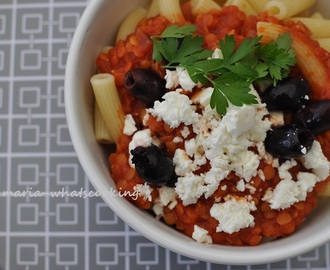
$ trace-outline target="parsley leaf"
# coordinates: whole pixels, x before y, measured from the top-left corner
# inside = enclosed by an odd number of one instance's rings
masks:
[[[272,41],[267,44],[260,44],[261,37],[247,38],[238,47],[234,35],[227,35],[224,40],[219,40],[219,47],[223,55],[223,59],[211,59],[212,52],[203,48],[204,38],[193,33],[197,30],[197,26],[191,25],[181,26],[173,25],[165,29],[163,33],[159,36],[152,36],[153,46],[153,60],[163,64],[163,68],[171,68],[182,67],[186,69],[191,79],[196,83],[200,83],[204,85],[212,85],[214,89],[210,102],[210,106],[216,109],[218,113],[222,115],[226,114],[229,103],[238,106],[253,104],[258,103],[256,96],[250,93],[250,87],[253,82],[259,80],[272,80],[275,86],[277,81],[281,80],[289,75],[290,67],[295,65],[296,61],[294,51],[291,47],[292,40],[289,32],[279,36],[277,41]]]
[[[293,49],[291,48],[292,40],[288,31],[282,35],[278,36],[277,42],[273,41],[267,44],[265,44],[257,50],[256,55],[262,62],[267,64],[269,73],[264,77],[270,77],[274,82],[275,85],[278,80],[280,80],[285,77],[287,77],[290,71],[290,67],[296,64],[295,54]]]

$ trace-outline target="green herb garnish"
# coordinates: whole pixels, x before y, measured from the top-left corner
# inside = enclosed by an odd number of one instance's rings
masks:
[[[267,44],[260,44],[261,37],[248,38],[244,40],[238,48],[234,36],[228,34],[224,40],[219,40],[219,47],[223,55],[223,59],[209,59],[213,52],[203,48],[204,37],[193,34],[197,27],[193,25],[181,26],[174,25],[165,29],[161,36],[152,36],[153,46],[153,60],[164,64],[162,68],[169,68],[184,67],[188,72],[190,77],[195,83],[212,84],[214,90],[212,94],[210,104],[212,108],[216,108],[217,112],[222,115],[226,114],[229,103],[237,106],[257,104],[257,97],[250,93],[250,87],[251,83],[261,80],[272,80],[275,86],[278,80],[281,80],[289,75],[290,67],[296,63],[294,50],[291,48],[292,40],[288,32],[278,37],[277,42],[273,41]]]

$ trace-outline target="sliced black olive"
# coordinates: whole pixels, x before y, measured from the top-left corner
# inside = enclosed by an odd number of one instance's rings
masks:
[[[162,150],[153,144],[147,147],[139,146],[130,151],[133,156],[132,161],[138,174],[145,182],[159,186],[164,186],[162,185],[170,186],[174,186],[177,179],[175,172],[175,168],[173,163],[171,159],[166,155],[162,151]]]
[[[152,107],[156,100],[161,100],[162,96],[166,93],[166,81],[159,75],[151,69],[145,69],[135,68],[125,73],[125,85],[132,95],[143,102],[148,108]]]
[[[309,102],[306,106],[298,111],[293,117],[293,122],[305,127],[312,131],[313,135],[317,135],[322,133],[330,129],[330,100],[321,100],[317,101],[313,101]]]
[[[276,86],[271,85],[271,86],[267,88],[262,96],[262,100],[267,106],[268,110],[294,111],[299,109],[306,103],[308,99],[308,95],[310,91],[310,87],[307,81],[303,79],[297,78],[292,78],[288,77],[278,82]]]
[[[310,149],[313,143],[314,138],[310,130],[298,126],[294,124],[285,125],[276,127],[271,131],[269,131],[265,140],[265,145],[266,151],[273,155],[273,156],[282,158],[289,159],[302,156],[306,154]]]

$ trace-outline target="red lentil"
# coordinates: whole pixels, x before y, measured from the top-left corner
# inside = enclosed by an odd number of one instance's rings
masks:
[[[317,193],[324,189],[325,183],[318,184],[314,190],[308,194],[306,201],[296,203],[292,206],[284,210],[274,210],[270,208],[269,203],[261,200],[263,195],[267,188],[276,186],[280,180],[277,170],[271,165],[261,162],[260,167],[264,174],[266,182],[256,176],[251,183],[257,188],[252,200],[256,203],[257,210],[253,212],[255,219],[255,225],[231,234],[215,231],[218,223],[215,219],[211,218],[209,211],[214,201],[230,193],[238,196],[247,195],[248,191],[241,192],[236,189],[237,183],[240,179],[233,173],[228,176],[210,198],[206,199],[200,198],[196,204],[184,206],[180,200],[174,208],[164,207],[164,222],[175,227],[187,235],[192,236],[194,223],[209,231],[214,243],[239,246],[244,245],[254,246],[259,244],[263,238],[278,238],[294,232],[299,225],[304,221],[306,217],[317,205]],[[131,113],[140,124],[145,113],[144,106],[130,95],[124,85],[124,79],[125,73],[134,67],[151,68],[163,75],[164,71],[156,64],[151,61],[152,47],[150,36],[160,34],[170,23],[165,17],[157,16],[157,17],[141,21],[136,31],[125,40],[120,42],[106,54],[100,54],[97,60],[99,71],[112,73],[115,77],[119,93],[123,106],[124,113]],[[213,10],[208,13],[196,17],[192,15],[190,3],[188,2],[183,5],[183,13],[188,21],[198,26],[197,34],[205,36],[205,48],[216,49],[219,40],[229,33],[233,34],[239,43],[247,37],[256,36],[256,22],[261,21],[267,21],[280,24],[284,23],[264,13],[257,16],[247,16],[236,7],[232,6],[225,7],[218,11]],[[131,167],[128,162],[128,145],[130,141],[130,137],[123,135],[118,140],[116,153],[110,154],[111,173],[118,189],[132,191],[135,185],[144,183]],[[165,144],[170,155],[178,148],[183,148],[183,143],[174,143],[173,139],[178,136],[182,136],[179,131],[180,127],[176,129],[171,128],[163,122],[150,117],[149,126],[151,133],[157,135],[161,142]],[[289,22],[285,24],[298,32],[303,34],[313,47],[315,53],[325,64],[330,74],[330,60],[329,53],[319,47],[317,43],[311,40],[311,34],[305,26],[299,23]],[[326,156],[330,160],[330,131],[316,137],[323,147]],[[133,203],[144,209],[150,209],[153,204],[140,197]],[[330,90],[325,95],[318,92],[313,92],[313,96],[321,99],[330,98]],[[291,174],[297,174],[301,168],[299,164]],[[153,192],[153,199],[157,198],[157,192]]]

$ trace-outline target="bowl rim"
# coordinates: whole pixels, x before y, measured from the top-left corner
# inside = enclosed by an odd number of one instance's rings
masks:
[[[115,197],[111,198],[101,195],[102,198],[109,207],[127,224],[153,242],[176,253],[203,261],[220,264],[243,265],[249,264],[253,265],[274,262],[290,258],[311,250],[320,246],[330,239],[330,234],[325,231],[321,234],[311,237],[307,237],[303,243],[298,245],[286,238],[278,240],[255,247],[235,247],[219,245],[207,245],[198,243],[186,236],[182,238],[182,234],[165,225],[154,218],[150,219],[148,214],[134,206],[123,198]],[[80,19],[71,43],[66,64],[64,93],[66,118],[70,136],[79,161],[85,173],[96,190],[101,190],[107,187],[96,179],[104,179],[104,174],[92,166],[90,164],[92,152],[87,150],[86,141],[82,138],[81,133],[82,128],[79,122],[75,120],[79,117],[77,110],[78,104],[71,103],[75,98],[75,94],[73,90],[77,85],[74,79],[78,73],[82,46],[86,41],[86,34],[92,23],[95,17],[105,6],[110,5],[107,0],[92,0],[87,6]],[[146,218],[150,220],[152,232],[146,230],[145,222]],[[267,257],[258,255],[261,251],[268,252]]]

